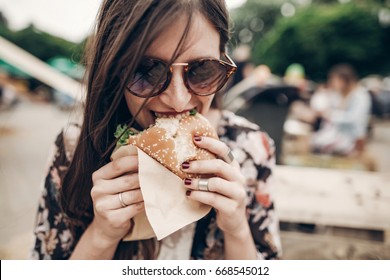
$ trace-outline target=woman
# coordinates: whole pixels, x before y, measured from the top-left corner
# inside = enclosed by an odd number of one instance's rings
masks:
[[[189,0],[143,1],[105,0],[100,11],[94,40],[89,49],[87,95],[83,122],[78,136],[76,127],[64,131],[57,139],[57,152],[47,178],[39,209],[35,233],[37,237],[32,258],[65,259],[132,259],[181,258],[176,253],[183,251],[182,243],[188,247],[187,258],[200,259],[249,259],[278,257],[280,247],[278,224],[267,188],[273,160],[272,142],[260,132],[258,127],[230,113],[216,110],[218,93],[234,70],[234,64],[224,52],[228,38],[228,16],[224,0]],[[143,199],[139,186],[136,156],[130,156],[111,162],[109,158],[115,145],[114,131],[118,124],[127,124],[142,130],[154,122],[156,114],[177,115],[192,109],[196,110],[207,117],[217,128],[221,141],[205,137],[195,137],[195,143],[222,158],[226,157],[229,146],[237,158],[231,165],[222,160],[194,161],[182,165],[186,172],[215,174],[209,181],[210,192],[198,191],[196,181],[186,184],[188,199],[202,202],[210,205],[215,209],[197,223],[183,229],[178,234],[158,242],[154,239],[126,242],[120,241],[131,229],[133,217],[144,210]],[[123,201],[118,200],[119,192]]]
[[[315,133],[312,142],[312,147],[315,152],[327,154],[332,154],[346,156],[363,152],[369,124],[371,105],[371,99],[367,90],[358,84],[358,77],[353,67],[347,64],[339,64],[332,67],[329,73],[328,84],[329,90],[315,95],[322,95],[321,107],[324,107],[324,95],[328,105],[326,109],[322,108],[322,112],[316,112],[321,122],[319,131]],[[312,102],[315,104],[319,102]]]

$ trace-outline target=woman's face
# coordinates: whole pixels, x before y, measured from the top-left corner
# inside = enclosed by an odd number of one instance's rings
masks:
[[[186,87],[183,80],[183,66],[174,66],[171,82],[165,91],[155,97],[150,98],[138,116],[137,121],[144,129],[155,122],[156,114],[174,116],[195,109],[202,114],[206,114],[209,111],[214,95],[202,96],[191,94]],[[220,53],[219,47],[220,41],[220,35],[210,23],[199,13],[193,16],[193,21],[186,40],[183,51],[173,63],[183,63],[202,58],[209,58],[220,59]],[[156,58],[163,61],[169,61],[178,45],[184,30],[187,20],[186,16],[182,16],[171,26],[162,33],[159,36],[146,51],[146,56]],[[145,99],[135,96],[126,90],[125,96],[128,107],[133,117],[137,112]]]
[[[345,82],[342,78],[337,75],[333,74],[334,75],[330,75],[329,82],[329,87],[334,90],[340,93],[344,92],[347,86]]]

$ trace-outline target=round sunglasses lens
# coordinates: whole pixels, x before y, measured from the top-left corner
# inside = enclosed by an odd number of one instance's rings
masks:
[[[136,95],[142,97],[146,97],[154,94],[151,94],[152,91],[157,92],[162,88],[165,82],[166,78],[166,66],[162,62],[154,60],[149,59],[145,59],[141,61],[141,62],[137,69],[136,68],[135,74],[132,80],[128,86],[129,90]]]
[[[189,87],[197,94],[202,95],[206,95],[215,93],[226,81],[227,74],[227,70],[222,64],[217,61],[211,60],[206,60],[204,61],[196,62],[191,65],[187,75]]]

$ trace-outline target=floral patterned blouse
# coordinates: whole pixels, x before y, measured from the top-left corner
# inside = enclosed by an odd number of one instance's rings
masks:
[[[273,141],[256,125],[241,117],[227,111],[222,111],[222,117],[219,124],[218,133],[220,139],[230,147],[236,159],[239,163],[243,174],[247,179],[247,217],[257,250],[259,259],[273,259],[281,257],[281,244],[279,232],[279,224],[272,197],[272,167],[274,163],[274,148]],[[72,235],[66,215],[59,205],[59,200],[62,176],[66,171],[74,152],[80,130],[78,125],[70,125],[59,134],[56,141],[53,156],[48,169],[38,209],[34,231],[35,241],[30,258],[35,259],[68,259],[76,245],[77,241]],[[202,219],[163,239],[159,259],[185,258],[190,259],[224,259],[223,245],[224,241],[223,232],[217,227],[215,211],[212,210]],[[175,253],[175,252],[186,250],[185,256]],[[142,258],[139,254],[134,259]]]

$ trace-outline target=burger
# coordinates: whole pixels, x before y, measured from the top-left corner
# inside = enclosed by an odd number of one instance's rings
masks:
[[[134,129],[119,125],[114,136],[118,138],[117,145],[120,146],[132,145],[137,147],[175,174],[183,179],[187,177],[192,178],[202,177],[198,174],[192,174],[184,173],[181,169],[181,163],[194,160],[216,159],[215,155],[204,149],[198,147],[193,143],[194,136],[206,136],[218,139],[217,133],[207,119],[195,110],[192,110],[184,114],[175,116],[163,117],[157,117],[155,123],[145,130],[140,132]]]

